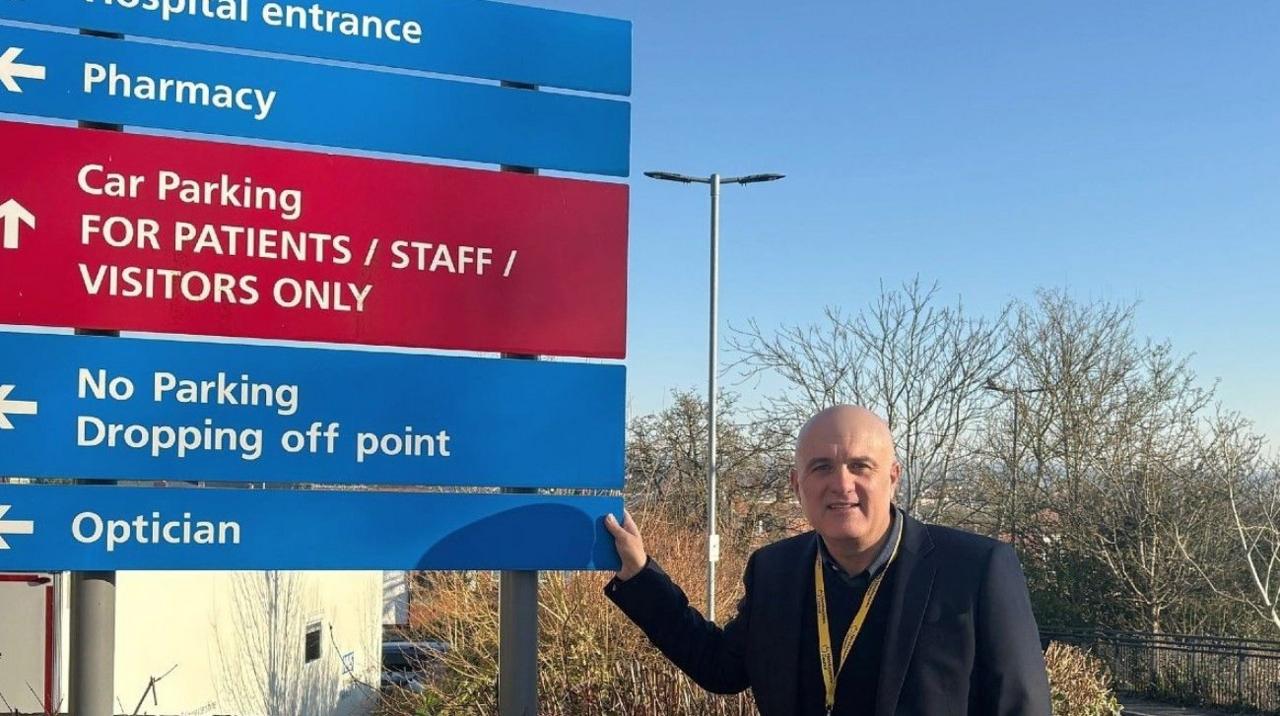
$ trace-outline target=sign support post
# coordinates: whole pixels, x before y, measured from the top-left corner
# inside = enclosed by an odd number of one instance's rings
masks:
[[[539,606],[538,592],[539,580],[537,571],[504,571],[500,573],[499,594],[499,647],[498,696],[499,716],[536,716],[538,709],[538,628]],[[538,91],[536,85],[503,81],[503,87],[532,91]],[[502,171],[530,174],[537,174],[537,169],[504,165]],[[538,360],[538,356],[504,354],[505,358]],[[537,493],[536,489],[515,488],[503,491],[519,493]]]
[[[70,591],[69,713],[75,716],[110,716],[114,714],[116,571],[72,572]],[[78,127],[122,132],[122,126],[80,120]],[[82,29],[79,34],[123,40],[123,35]],[[98,331],[76,329],[78,335],[120,336],[118,331]],[[77,480],[77,484],[113,485],[115,481]]]
[[[71,576],[71,613],[69,675],[69,713],[75,716],[109,716],[113,715],[116,581],[116,571],[98,572],[73,572]]]
[[[538,678],[538,571],[504,571],[500,573],[499,596],[499,659],[498,682],[500,716],[536,716],[538,700],[537,682]],[[537,490],[515,488],[503,491],[517,493],[533,493]]]

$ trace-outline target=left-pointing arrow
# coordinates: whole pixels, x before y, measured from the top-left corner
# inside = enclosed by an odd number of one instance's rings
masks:
[[[12,507],[9,505],[0,505],[0,550],[6,550],[10,549],[8,543],[4,540],[3,535],[30,535],[34,534],[34,522],[29,520],[4,520],[3,518]]]
[[[18,79],[45,79],[45,65],[19,63],[18,55],[22,54],[22,47],[9,47],[0,58],[0,83],[4,83],[5,90],[22,94],[22,86],[18,85]]]
[[[22,89],[16,80],[21,79],[44,80],[46,76],[46,67],[37,65],[29,65],[16,62],[17,58],[22,54],[24,48],[10,47],[0,56],[0,82],[9,92],[22,93]]]
[[[0,430],[9,430],[14,428],[7,415],[36,415],[38,411],[38,403],[34,401],[10,400],[8,397],[15,387],[14,385],[0,385]]]

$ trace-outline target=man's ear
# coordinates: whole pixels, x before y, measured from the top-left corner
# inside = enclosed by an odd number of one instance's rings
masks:
[[[789,476],[789,480],[792,491],[797,500],[800,501],[799,483],[798,482],[799,478],[798,471],[793,467],[790,471]]]
[[[890,475],[891,485],[895,494],[899,485],[901,474],[901,464],[896,459],[891,466]]]

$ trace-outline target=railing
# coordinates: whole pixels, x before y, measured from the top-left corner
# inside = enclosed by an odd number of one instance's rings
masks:
[[[1056,641],[1088,648],[1109,667],[1118,691],[1184,703],[1256,710],[1269,713],[1280,713],[1280,641],[1265,641],[1233,638],[1088,630],[1044,629],[1041,633],[1043,642]]]

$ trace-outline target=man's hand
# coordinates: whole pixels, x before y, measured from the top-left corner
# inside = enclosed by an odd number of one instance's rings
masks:
[[[647,561],[647,557],[642,537],[638,528],[628,511],[624,511],[624,521],[620,526],[613,514],[606,515],[605,525],[608,530],[615,540],[616,549],[622,564],[621,568],[617,573],[618,579],[625,581],[639,573],[644,567]]]

